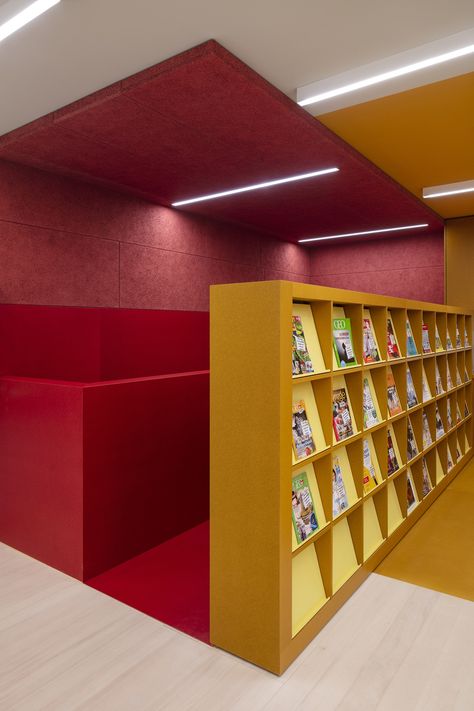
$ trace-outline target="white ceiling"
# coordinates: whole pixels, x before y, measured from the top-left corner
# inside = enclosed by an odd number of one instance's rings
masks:
[[[0,44],[0,135],[10,130],[124,77],[211,38],[215,39],[294,99],[297,87],[474,26],[474,1],[468,0],[315,0],[155,0],[62,0],[62,2],[37,20]]]

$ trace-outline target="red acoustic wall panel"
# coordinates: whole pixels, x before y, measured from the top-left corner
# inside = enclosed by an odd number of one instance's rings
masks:
[[[84,579],[89,578],[208,519],[209,515],[209,462],[208,425],[209,385],[208,372],[89,386],[84,388]]]
[[[74,577],[83,579],[83,501],[82,388],[68,384],[64,385],[41,381],[6,378],[0,380],[0,540]]]
[[[377,293],[386,295],[444,304],[444,239],[442,233],[423,236],[418,235],[392,238],[379,238],[366,241],[341,244],[328,243],[322,246],[312,248],[311,259],[311,282],[320,285]]]

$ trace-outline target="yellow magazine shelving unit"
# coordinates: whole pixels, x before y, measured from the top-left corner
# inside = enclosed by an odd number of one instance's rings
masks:
[[[215,286],[211,288],[211,643],[280,675],[428,507],[472,456],[472,313],[454,307],[281,281]],[[343,327],[343,319],[350,319],[352,348],[344,349],[347,365],[339,368],[333,345],[333,318]],[[293,335],[305,339],[307,354],[292,370]],[[296,505],[302,514],[298,530],[291,517]],[[407,354],[407,334],[412,340]],[[391,339],[388,350],[387,321]],[[387,386],[389,372],[390,407]]]

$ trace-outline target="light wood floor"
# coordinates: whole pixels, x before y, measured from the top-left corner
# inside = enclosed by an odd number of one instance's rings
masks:
[[[222,652],[209,647],[7,547],[0,544],[0,711],[76,711],[151,711],[172,710],[289,711],[293,709],[359,711],[378,709],[385,711],[472,711],[474,707],[474,603],[379,575],[372,575],[293,665],[280,679]]]

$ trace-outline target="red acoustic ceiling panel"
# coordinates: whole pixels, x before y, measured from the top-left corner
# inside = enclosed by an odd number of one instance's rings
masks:
[[[290,241],[306,236],[427,222],[433,231],[443,227],[440,218],[288,98],[214,41],[210,41],[60,110],[0,139],[0,157],[50,170],[112,185],[166,205],[181,199],[333,166],[340,168],[340,173],[189,206],[189,211],[226,221],[243,224]]]

